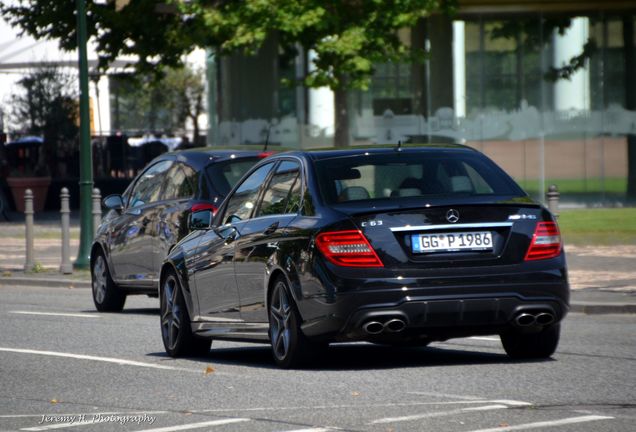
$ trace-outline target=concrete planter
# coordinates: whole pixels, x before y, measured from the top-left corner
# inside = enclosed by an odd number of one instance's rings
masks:
[[[6,181],[12,192],[17,212],[24,213],[24,196],[26,189],[31,189],[34,196],[34,211],[39,212],[43,211],[47,195],[48,189],[51,183],[51,177],[8,177]]]

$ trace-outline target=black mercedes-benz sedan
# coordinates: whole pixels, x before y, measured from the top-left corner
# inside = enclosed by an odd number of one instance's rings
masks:
[[[274,359],[282,367],[295,367],[332,342],[361,341],[394,345],[421,345],[456,337],[498,334],[508,355],[517,358],[545,358],[553,355],[559,340],[560,322],[567,313],[569,297],[566,264],[559,229],[553,215],[529,197],[504,171],[480,152],[461,145],[432,145],[417,147],[281,153],[254,166],[232,190],[215,215],[206,210],[191,214],[190,225],[194,231],[176,246],[163,264],[159,287],[162,337],[168,355],[175,356],[208,352],[212,339],[271,343]]]
[[[191,212],[205,209],[214,212],[237,181],[256,163],[270,154],[256,151],[191,149],[163,154],[151,161],[147,166],[131,183],[122,195],[110,195],[103,200],[104,206],[109,209],[96,233],[91,250],[90,261],[93,300],[97,310],[107,312],[122,311],[127,295],[136,294],[157,295],[157,284],[162,263],[171,248],[188,233],[187,217]]]

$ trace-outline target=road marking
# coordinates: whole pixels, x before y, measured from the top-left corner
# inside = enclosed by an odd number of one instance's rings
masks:
[[[46,426],[40,426],[28,428],[23,428],[19,430],[23,431],[44,431],[65,428],[81,426],[89,425],[98,424],[105,422],[106,421],[95,421],[91,420],[91,421],[86,420],[84,421],[79,421],[64,423],[58,423]]]
[[[499,404],[495,405],[488,405],[480,407],[475,407],[435,412],[426,413],[407,416],[399,417],[381,418],[368,423],[370,424],[380,424],[410,421],[418,420],[428,418],[462,414],[467,412],[495,410],[508,408],[508,406]]]
[[[613,419],[615,417],[607,416],[592,415],[588,416],[574,417],[559,420],[530,423],[516,425],[512,426],[491,428],[487,429],[482,429],[471,431],[469,432],[502,432],[522,430],[566,425],[593,421]]]
[[[468,395],[460,395],[443,393],[427,392],[421,392],[415,391],[417,392],[409,392],[406,394],[420,395],[436,397],[454,399],[474,401],[480,401],[484,399],[484,398],[476,396]]]
[[[182,371],[198,373],[202,373],[202,370],[197,370],[163,365],[116,358],[94,356],[59,352],[43,351],[24,349],[6,348],[0,347],[0,352],[12,352],[16,353],[40,355],[66,358],[70,358],[110,363],[127,366],[132,366],[150,368],[154,369]]]
[[[101,318],[101,316],[96,314],[69,313],[60,313],[48,312],[26,311],[9,311],[9,313],[15,314],[30,315],[53,316],[71,317],[88,318]]]
[[[484,337],[476,336],[474,337],[469,337],[468,339],[484,341],[493,341],[498,342],[501,340],[497,337]]]
[[[324,427],[320,427],[322,428],[310,428],[293,430],[285,431],[283,432],[327,432],[341,430],[340,428]]]
[[[210,421],[206,422],[194,423],[182,425],[151,429],[145,429],[139,432],[168,432],[188,430],[204,428],[211,426],[223,425],[228,424],[250,421],[252,419],[246,418],[235,418],[233,419],[227,419]]]

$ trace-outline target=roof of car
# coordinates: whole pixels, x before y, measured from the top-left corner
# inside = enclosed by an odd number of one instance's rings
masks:
[[[401,146],[391,145],[372,147],[354,147],[342,149],[332,149],[300,151],[292,151],[278,154],[278,156],[291,155],[303,156],[315,160],[327,159],[337,157],[342,157],[355,156],[365,154],[381,154],[392,153],[397,151],[404,152],[415,152],[446,151],[473,152],[477,151],[471,147],[459,144],[422,144],[414,145],[410,144]]]
[[[219,162],[232,159],[248,157],[263,157],[263,151],[248,150],[216,149],[209,147],[201,147],[197,148],[187,149],[164,153],[155,159],[160,160],[175,159],[181,161],[186,162],[194,168],[198,170],[203,168],[213,161]]]

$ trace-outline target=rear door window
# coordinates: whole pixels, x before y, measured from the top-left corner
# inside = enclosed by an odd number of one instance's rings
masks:
[[[300,169],[299,163],[294,161],[282,161],[276,170],[263,194],[263,197],[254,217],[273,215],[297,213],[300,208],[301,190],[300,186],[301,182]]]
[[[166,177],[166,182],[163,194],[162,193],[163,199],[169,200],[180,199],[188,199],[193,197],[195,189],[193,184],[193,180],[196,180],[196,172],[194,178],[191,174],[189,177],[187,173],[193,171],[190,167],[181,163],[175,163]]]
[[[161,197],[162,187],[166,174],[172,165],[172,161],[167,160],[159,162],[153,165],[141,174],[131,192],[129,202],[129,207],[137,207],[158,201]]]

